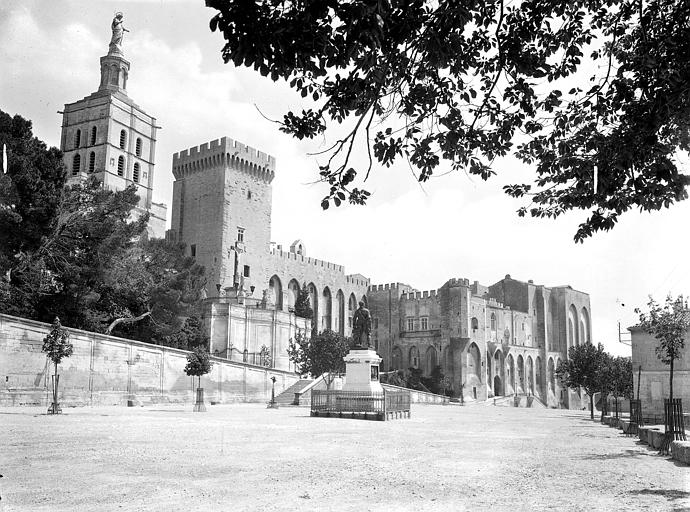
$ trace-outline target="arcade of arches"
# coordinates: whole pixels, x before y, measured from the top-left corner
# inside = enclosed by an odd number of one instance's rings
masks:
[[[430,377],[433,370],[438,366],[451,384],[453,396],[463,395],[467,399],[485,400],[500,397],[524,396],[532,397],[548,407],[581,407],[582,397],[562,387],[554,375],[559,361],[566,359],[568,347],[591,341],[590,307],[589,296],[568,286],[549,288],[507,277],[488,288],[462,279],[452,279],[437,290],[420,292],[400,283],[370,286],[367,294],[374,323],[379,318],[378,329],[374,333],[383,349],[379,352],[392,370],[420,369],[425,377]]]

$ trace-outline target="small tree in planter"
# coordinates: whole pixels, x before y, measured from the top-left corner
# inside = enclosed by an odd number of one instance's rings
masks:
[[[198,377],[198,386],[196,392],[196,401],[194,407],[194,412],[205,412],[206,410],[204,402],[203,389],[200,384],[200,377],[207,374],[211,371],[213,363],[210,359],[209,353],[203,348],[197,346],[187,357],[187,363],[184,369],[185,373],[189,376],[194,376]]]
[[[69,334],[68,330],[62,327],[58,317],[56,317],[50,332],[44,339],[43,343],[42,350],[55,365],[55,372],[52,377],[53,391],[53,400],[51,405],[48,410],[48,414],[57,414],[62,412],[58,402],[58,392],[59,376],[57,372],[57,366],[63,359],[72,355],[73,351],[73,346],[69,341]]]
[[[669,376],[669,396],[668,407],[665,407],[665,419],[666,433],[661,450],[667,452],[673,437],[682,440],[686,438],[684,429],[680,428],[677,432],[675,426],[682,421],[682,403],[678,399],[679,411],[674,409],[673,390],[674,361],[680,358],[685,344],[685,337],[690,329],[690,310],[687,302],[682,295],[674,299],[669,294],[663,307],[655,302],[651,296],[648,303],[649,313],[643,313],[638,307],[635,311],[640,315],[640,322],[639,326],[657,339],[659,343],[655,350],[657,356],[662,363],[669,365],[670,369]]]

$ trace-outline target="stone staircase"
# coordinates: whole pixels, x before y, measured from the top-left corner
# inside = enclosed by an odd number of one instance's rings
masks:
[[[508,396],[502,396],[488,399],[485,403],[487,405],[491,405],[512,407],[533,408],[547,408],[546,404],[538,397],[531,395],[530,396],[524,395]]]
[[[281,393],[275,398],[275,402],[280,405],[299,405],[299,403],[295,403],[296,398],[296,394],[301,395],[304,389],[305,388],[313,383],[315,379],[300,379]]]

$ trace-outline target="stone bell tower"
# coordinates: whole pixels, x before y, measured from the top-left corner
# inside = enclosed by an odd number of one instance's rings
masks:
[[[157,127],[155,118],[149,115],[128,96],[127,89],[130,67],[130,62],[126,60],[122,48],[122,43],[125,32],[122,13],[117,13],[111,23],[112,35],[107,55],[100,57],[100,84],[97,91],[74,103],[65,104],[62,123],[61,144],[70,184],[84,180],[93,173],[107,188],[121,190],[132,184],[136,186],[140,201],[137,209],[139,213],[150,212],[149,236],[164,237],[167,205],[152,202]]]

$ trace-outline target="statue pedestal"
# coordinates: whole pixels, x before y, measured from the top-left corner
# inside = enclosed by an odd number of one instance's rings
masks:
[[[365,394],[372,393],[383,393],[383,389],[379,381],[379,364],[382,360],[375,351],[367,348],[358,349],[356,348],[350,350],[348,354],[344,358],[346,365],[346,378],[342,391],[351,392],[361,392]]]

